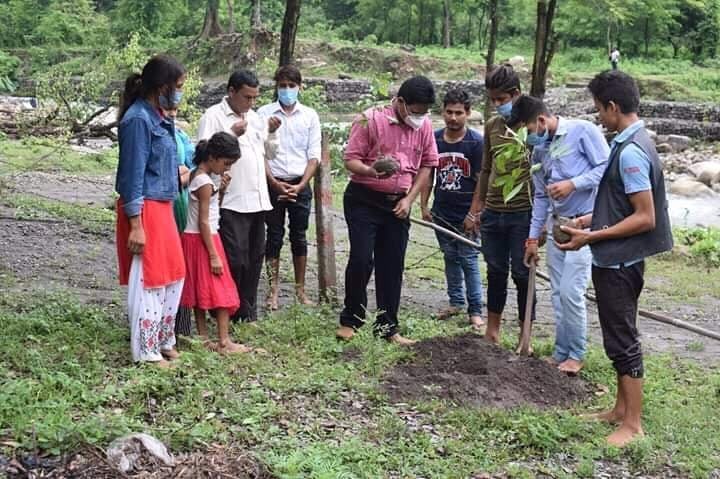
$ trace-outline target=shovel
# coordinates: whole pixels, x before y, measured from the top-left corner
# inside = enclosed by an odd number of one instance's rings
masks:
[[[536,265],[534,261],[530,261],[529,270],[529,277],[525,311],[522,327],[519,347],[518,350],[520,355],[525,356],[530,356],[531,327],[532,323],[531,319],[533,307],[533,302],[535,289],[536,269]]]

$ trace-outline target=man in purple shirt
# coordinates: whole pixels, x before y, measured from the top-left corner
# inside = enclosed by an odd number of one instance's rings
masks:
[[[344,308],[340,316],[340,328],[336,331],[337,338],[349,340],[364,322],[367,304],[367,285],[374,269],[378,315],[375,322],[375,333],[397,344],[409,345],[415,342],[401,336],[398,331],[398,315],[405,255],[409,234],[409,216],[412,203],[429,182],[431,171],[438,163],[438,154],[428,110],[435,101],[434,88],[430,80],[421,75],[405,80],[389,107],[368,109],[353,122],[344,157],[346,167],[352,174],[344,196],[344,212],[349,231],[350,251],[346,272]]]
[[[563,218],[573,220],[592,211],[598,186],[606,168],[609,151],[608,144],[597,126],[587,121],[562,118],[552,114],[540,99],[522,95],[514,104],[509,124],[512,128],[522,126],[528,129],[527,143],[533,146],[532,163],[536,169],[533,174],[534,198],[530,231],[526,246],[524,258],[526,264],[538,261],[538,241],[546,224],[549,235],[547,246],[547,259],[552,291],[552,299],[556,328],[555,349],[550,361],[562,371],[571,374],[577,374],[582,368],[586,350],[587,310],[584,296],[590,276],[592,259],[590,248],[586,246],[576,251],[561,251],[556,244],[561,238],[553,238],[553,226]]]

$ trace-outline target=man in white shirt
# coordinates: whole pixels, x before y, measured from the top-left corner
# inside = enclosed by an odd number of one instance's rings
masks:
[[[255,321],[257,317],[257,291],[262,268],[265,245],[265,214],[272,209],[266,177],[265,154],[270,154],[276,146],[276,132],[282,121],[277,118],[265,120],[252,110],[259,95],[259,83],[252,71],[240,70],[233,73],[228,82],[227,95],[221,102],[209,108],[200,119],[198,130],[198,140],[208,139],[214,134],[222,131],[234,134],[238,139],[242,156],[230,169],[230,174],[233,179],[229,184],[222,200],[219,231],[233,277],[241,299],[241,306],[233,320]]]
[[[294,266],[296,299],[302,304],[312,304],[305,292],[305,276],[307,260],[307,243],[306,236],[311,208],[312,192],[309,183],[317,169],[321,153],[321,130],[319,117],[315,110],[300,103],[297,98],[302,82],[301,74],[297,67],[288,64],[279,68],[274,76],[277,101],[258,109],[259,116],[270,119],[280,118],[283,126],[278,130],[279,146],[276,153],[268,156],[268,180],[273,210],[266,215],[267,233],[266,259],[270,281],[270,288],[266,305],[272,310],[278,309],[279,283],[279,259],[285,232],[286,212],[289,220],[289,235]]]

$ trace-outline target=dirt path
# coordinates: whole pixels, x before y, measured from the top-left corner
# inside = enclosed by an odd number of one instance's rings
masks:
[[[6,276],[10,288],[30,292],[38,290],[68,289],[86,302],[101,304],[122,304],[122,290],[117,286],[114,236],[111,223],[96,232],[85,231],[75,223],[42,217],[23,220],[14,219],[16,212],[0,199],[0,275]],[[45,198],[83,206],[104,207],[111,203],[112,177],[81,177],[47,173],[18,174],[4,177],[3,199],[6,192],[33,194]],[[708,364],[717,364],[720,357],[720,342],[705,338],[693,333],[641,318],[640,325],[646,350],[652,352],[669,352]],[[417,269],[409,258],[402,300],[403,306],[431,314],[445,305],[447,300],[442,276]],[[720,330],[720,299],[710,298],[698,305],[672,304],[654,289],[663,278],[648,277],[642,303],[646,308],[694,321],[710,329]],[[538,321],[535,330],[535,337],[548,338],[554,335],[549,286],[541,280],[538,285]],[[346,228],[341,213],[335,212],[335,223],[337,275],[341,298],[344,272],[349,247]],[[414,257],[430,255],[436,242],[434,232],[415,226],[411,230],[410,250],[416,249]],[[589,303],[589,335],[591,343],[602,344],[595,304]],[[291,270],[284,269],[281,304],[292,302]],[[516,317],[515,292],[511,281],[506,318]],[[309,264],[308,285],[317,285],[316,264]],[[284,248],[284,265],[290,265],[288,248]],[[509,320],[504,330],[509,334],[516,334]],[[315,247],[311,240],[309,256],[315,258]],[[373,295],[370,291],[370,308],[374,307]]]

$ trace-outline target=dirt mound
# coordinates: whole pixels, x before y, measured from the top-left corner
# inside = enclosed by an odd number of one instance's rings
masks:
[[[410,362],[399,364],[386,376],[383,386],[393,401],[400,402],[411,400],[444,399],[460,404],[489,408],[509,409],[520,406],[531,406],[539,408],[558,406],[569,406],[589,398],[592,394],[592,386],[577,377],[569,377],[543,361],[535,358],[518,357],[511,352],[497,346],[474,334],[467,334],[451,337],[438,337],[423,341],[414,346],[415,355]]]
[[[9,478],[32,477],[50,477],[58,479],[110,479],[131,477],[138,479],[206,479],[225,478],[248,479],[273,479],[277,477],[254,455],[240,449],[217,446],[204,451],[175,455],[175,466],[166,466],[149,454],[144,454],[139,460],[132,472],[124,474],[113,468],[106,458],[104,452],[90,447],[82,452],[70,456],[66,459],[16,460],[9,461],[5,467],[0,460],[0,474],[5,473]]]

